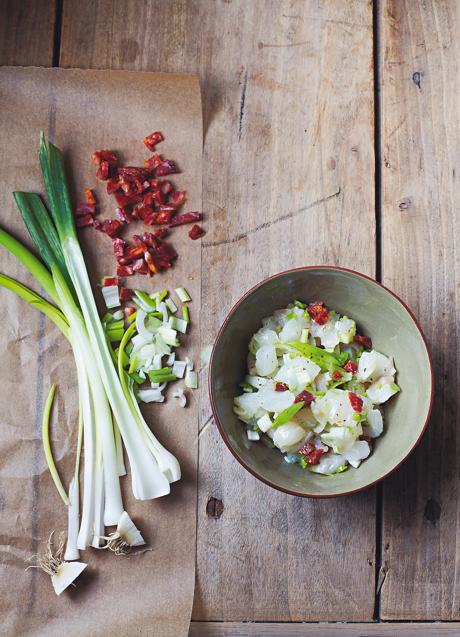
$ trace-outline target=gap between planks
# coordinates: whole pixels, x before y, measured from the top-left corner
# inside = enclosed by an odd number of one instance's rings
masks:
[[[336,623],[275,623],[223,622],[191,622],[189,637],[458,637],[460,633],[460,623],[456,622],[434,623],[421,622],[407,623],[394,622],[382,623],[356,623],[352,624]]]

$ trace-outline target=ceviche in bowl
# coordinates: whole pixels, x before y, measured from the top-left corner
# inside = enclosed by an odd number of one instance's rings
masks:
[[[371,454],[373,440],[383,434],[383,416],[380,406],[400,391],[395,381],[396,370],[392,358],[373,350],[370,337],[356,333],[356,321],[327,308],[321,300],[308,304],[295,299],[289,306],[262,320],[262,325],[249,341],[248,373],[240,384],[243,393],[234,398],[234,412],[245,426],[248,439],[279,449],[287,462],[320,474],[329,475],[345,472],[349,467],[356,468]]]
[[[409,308],[394,294],[370,278],[349,270],[324,266],[300,268],[276,275],[253,287],[234,307],[221,327],[212,352],[209,378],[211,402],[216,423],[227,446],[242,465],[257,477],[271,486],[296,495],[311,497],[330,497],[359,491],[377,482],[393,471],[415,447],[427,424],[432,402],[433,384],[431,361],[423,334]]]

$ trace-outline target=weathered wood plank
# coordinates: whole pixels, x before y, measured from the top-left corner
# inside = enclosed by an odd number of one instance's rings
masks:
[[[460,623],[439,624],[431,623],[418,623],[412,624],[396,623],[386,624],[382,623],[338,624],[330,624],[260,623],[230,623],[212,622],[208,623],[192,622],[190,630],[189,637],[457,637],[460,633]]]
[[[52,65],[55,13],[56,13],[55,2],[48,0],[0,0],[0,65],[36,65],[48,66]]]
[[[91,66],[199,73],[204,97],[205,146],[204,153],[204,207],[207,231],[202,250],[202,345],[210,344],[232,303],[251,285],[267,275],[292,266],[317,263],[340,264],[374,275],[374,218],[372,36],[371,4],[365,0],[318,2],[293,0],[139,2],[117,2],[110,0],[82,1],[64,4],[61,63],[66,66]],[[198,513],[198,571],[194,618],[199,619],[244,619],[279,620],[330,619],[371,620],[374,603],[375,496],[373,491],[338,501],[309,502],[274,492],[248,475],[223,447],[212,421],[205,388],[201,391],[200,486]],[[223,501],[225,510],[217,520],[206,511],[211,495]],[[204,369],[200,380],[204,387],[206,374]]]
[[[456,619],[460,618],[459,533],[460,498],[458,493],[459,451],[458,369],[460,265],[458,247],[459,228],[460,98],[460,5],[456,0],[416,3],[399,0],[385,0],[382,5],[383,186],[383,281],[406,300],[420,319],[431,347],[437,384],[434,413],[424,441],[412,459],[384,487],[383,565],[387,572],[381,599],[382,617],[386,619]]]

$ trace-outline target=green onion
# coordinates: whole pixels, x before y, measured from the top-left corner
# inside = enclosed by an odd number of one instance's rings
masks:
[[[296,313],[294,311],[290,311],[285,317],[286,320],[291,320],[295,318],[296,318]]]
[[[297,412],[304,407],[304,403],[305,402],[301,401],[293,404],[282,411],[278,415],[275,419],[273,423],[273,428],[276,428],[290,421]]]
[[[187,388],[196,389],[198,388],[198,373],[189,369],[186,372],[184,382]]]
[[[165,303],[169,311],[169,312],[173,313],[173,314],[177,312],[178,309],[174,302],[171,298],[167,298],[165,301]]]
[[[156,306],[155,301],[152,301],[148,294],[136,289],[134,292],[134,296],[133,301],[137,305],[142,309],[147,312],[155,311],[157,309]]]
[[[99,546],[99,536],[104,535],[104,526],[117,525],[124,508],[121,497],[119,478],[124,467],[116,431],[120,433],[128,455],[134,496],[139,499],[155,498],[170,493],[170,483],[180,478],[180,469],[176,458],[159,443],[145,422],[137,404],[132,381],[124,369],[127,363],[125,349],[136,325],[134,321],[124,333],[123,317],[118,314],[110,319],[106,316],[105,329],[100,320],[77,235],[62,157],[59,149],[41,136],[39,158],[48,198],[50,213],[38,194],[19,192],[13,194],[26,226],[40,256],[40,260],[4,230],[0,230],[0,244],[7,248],[29,271],[52,300],[53,305],[28,288],[4,275],[0,275],[0,285],[9,289],[51,318],[68,339],[73,350],[77,372],[84,450],[84,486],[80,527],[74,551],[86,548],[90,544]],[[56,474],[49,456],[50,451],[48,425],[54,388],[45,406],[43,431],[45,451],[53,479]],[[148,311],[155,311],[156,306],[147,295],[136,290],[134,302]],[[74,482],[72,488],[72,521],[78,518],[78,491]],[[114,339],[121,340],[117,355],[109,344]]]
[[[296,299],[296,300],[293,301],[293,303],[297,308],[301,309],[305,309],[307,306],[306,304]]]
[[[190,318],[189,309],[187,305],[182,305],[182,312],[183,320],[187,322],[187,323],[190,322]]]

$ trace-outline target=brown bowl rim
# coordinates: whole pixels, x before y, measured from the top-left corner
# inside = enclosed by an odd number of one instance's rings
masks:
[[[418,320],[410,308],[398,295],[382,284],[371,277],[351,269],[337,266],[316,265],[293,268],[272,275],[264,279],[252,287],[237,300],[230,310],[220,328],[213,344],[209,365],[208,389],[213,417],[217,425],[219,432],[227,447],[238,462],[251,474],[260,481],[277,490],[295,496],[316,499],[326,499],[350,495],[361,492],[374,486],[390,476],[404,463],[420,442],[426,430],[431,414],[434,396],[434,373],[432,360],[426,339]],[[339,493],[322,495],[300,492],[285,488],[263,477],[245,463],[232,446],[217,415],[217,410],[212,391],[213,379],[213,364],[216,347],[230,319],[242,302],[256,290],[267,282],[278,277],[294,272],[314,269],[347,272],[372,282],[382,288],[397,300],[406,310],[414,322],[420,334],[426,350],[430,367],[430,384],[431,390],[429,407],[423,427],[417,439],[402,460],[385,474],[372,482],[359,488]]]

